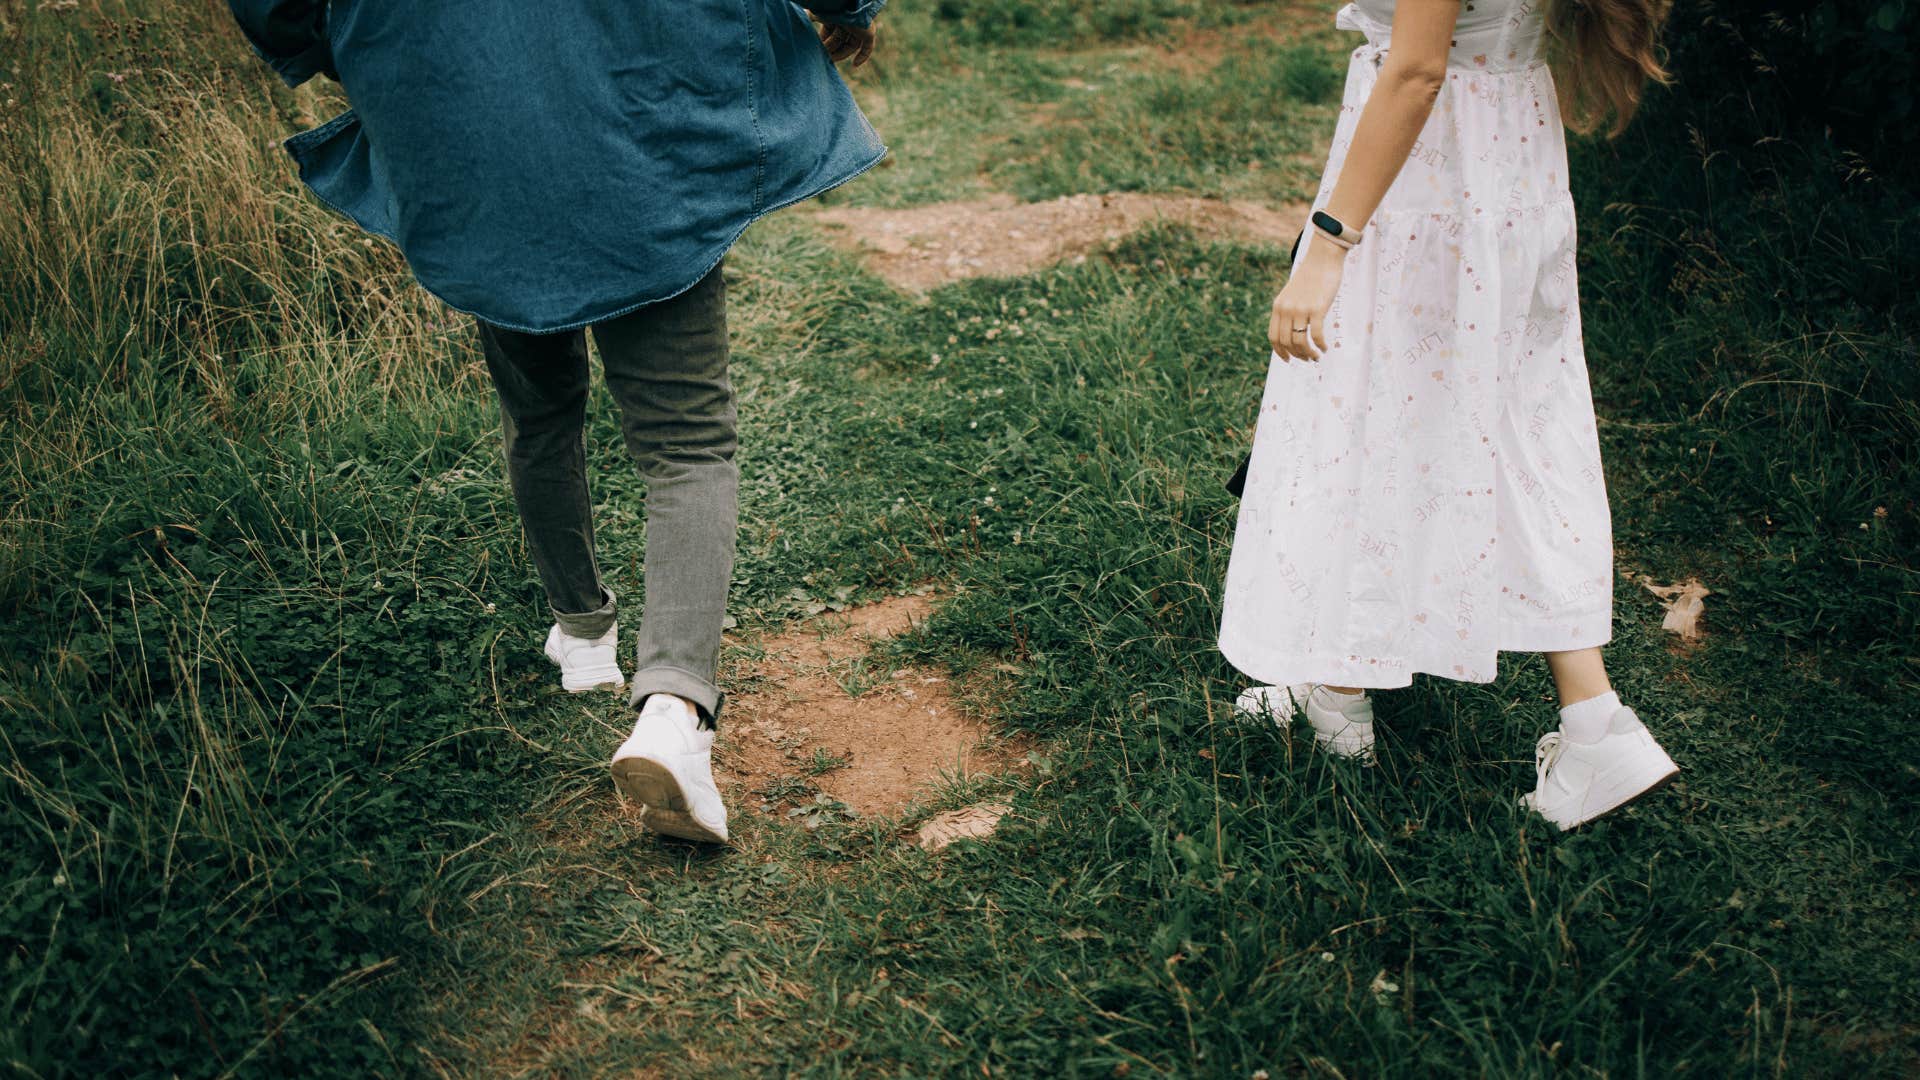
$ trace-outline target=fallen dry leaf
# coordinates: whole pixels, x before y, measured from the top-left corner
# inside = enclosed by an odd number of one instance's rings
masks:
[[[999,820],[1011,809],[1006,804],[988,803],[933,815],[918,831],[915,842],[928,851],[939,851],[958,839],[983,838],[993,833]]]
[[[1711,592],[1696,579],[1690,578],[1671,585],[1658,585],[1649,577],[1641,577],[1641,582],[1645,588],[1667,604],[1661,628],[1678,634],[1683,640],[1693,641],[1700,637],[1702,631],[1698,624],[1704,608],[1703,598]]]

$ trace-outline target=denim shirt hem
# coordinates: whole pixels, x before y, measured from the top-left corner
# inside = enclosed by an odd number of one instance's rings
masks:
[[[639,5],[632,18],[596,23],[603,0],[556,0],[535,10],[514,0],[475,0],[464,14],[452,5],[392,5],[370,0],[232,0],[236,8],[305,18],[324,5],[324,36],[352,108],[283,142],[305,184],[325,206],[400,248],[417,282],[453,309],[530,334],[575,329],[678,295],[712,269],[754,220],[843,183],[879,164],[886,154],[797,0],[710,0],[681,29],[704,50],[658,50],[661,14]],[[842,19],[869,17],[882,0],[806,0]],[[322,53],[302,37],[274,51],[310,64]],[[599,34],[577,64],[554,66],[549,58],[578,50],[588,29]],[[483,79],[466,78],[490,56],[514,61]],[[491,96],[500,81],[524,83],[525,94]],[[438,40],[435,51],[418,53],[415,40]],[[554,116],[578,116],[575,126],[554,123]],[[652,63],[630,63],[636,49]]]
[[[421,286],[455,310],[487,321],[492,325],[525,333],[558,333],[579,329],[626,315],[642,307],[674,298],[698,284],[717,266],[747,228],[765,216],[819,195],[849,182],[875,167],[887,156],[888,150],[883,145],[874,157],[840,176],[817,185],[784,201],[760,209],[748,218],[722,243],[711,249],[711,253],[684,282],[663,293],[627,302],[602,313],[596,313],[559,325],[543,328],[495,322],[483,314],[455,305],[423,282]]]
[[[283,140],[282,145],[294,162],[302,183],[316,199],[331,210],[368,232],[398,246],[398,238],[390,228],[354,212],[326,196],[314,184],[310,174],[312,165],[311,155],[314,148],[324,143],[359,121],[353,109],[349,109],[316,127],[297,133]]]
[[[770,206],[758,207],[721,243],[703,253],[696,272],[666,292],[618,302],[608,309],[552,326],[533,326],[509,320],[501,321],[453,301],[415,274],[415,280],[423,289],[451,309],[483,320],[495,327],[531,334],[560,333],[579,329],[626,315],[644,306],[674,298],[692,288],[707,276],[751,225],[770,214],[842,186],[877,166],[889,153],[884,144],[869,160],[821,183],[807,187],[790,198]],[[321,125],[287,138],[283,145],[294,159],[304,184],[318,201],[366,231],[398,246],[399,241],[391,230],[366,219],[322,194],[307,177],[310,148],[331,138],[358,120],[351,109]]]

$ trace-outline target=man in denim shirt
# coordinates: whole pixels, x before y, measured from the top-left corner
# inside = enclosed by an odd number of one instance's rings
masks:
[[[723,702],[715,677],[737,526],[736,444],[721,259],[755,218],[852,179],[886,154],[832,65],[868,59],[879,0],[802,0],[822,26],[817,36],[801,7],[787,0],[476,0],[456,5],[380,0],[229,0],[246,37],[290,86],[322,73],[340,80],[354,109],[285,143],[306,183],[327,204],[401,248],[420,283],[451,306],[474,315],[501,406],[510,484],[555,620],[545,646],[569,692],[621,685],[614,598],[598,578],[582,435],[589,381],[585,328],[592,327],[630,451],[649,484],[644,609],[630,699],[639,716],[612,763],[617,787],[644,806],[649,829],[691,840],[725,842],[727,816],[709,769],[714,724]]]

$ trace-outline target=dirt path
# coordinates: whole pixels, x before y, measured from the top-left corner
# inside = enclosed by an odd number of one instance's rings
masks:
[[[946,672],[888,663],[875,655],[877,643],[911,630],[934,611],[932,598],[906,595],[817,617],[754,643],[760,655],[730,673],[735,690],[727,703],[715,768],[737,812],[756,808],[771,812],[819,793],[838,800],[858,815],[893,814],[928,796],[943,776],[1007,771],[1021,759],[1021,748],[993,737],[986,723],[964,709]]]
[[[1010,195],[900,209],[838,207],[814,213],[836,244],[861,253],[870,269],[904,291],[920,293],[966,278],[1020,276],[1063,261],[1078,260],[1151,223],[1179,223],[1210,239],[1290,246],[1306,220],[1305,203],[1276,209],[1259,203],[1143,193],[1075,194],[1040,203],[1021,203]]]

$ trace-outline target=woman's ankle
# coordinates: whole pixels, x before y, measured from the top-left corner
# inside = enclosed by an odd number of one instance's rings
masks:
[[[1545,656],[1556,687],[1559,706],[1563,708],[1598,697],[1613,691],[1599,648],[1590,648],[1565,652],[1548,652]]]

